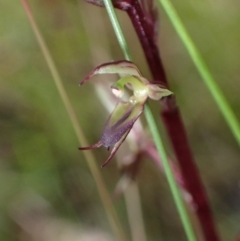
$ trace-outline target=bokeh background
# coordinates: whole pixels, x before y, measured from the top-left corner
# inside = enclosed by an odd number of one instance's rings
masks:
[[[83,155],[78,149],[79,144],[67,113],[52,78],[51,74],[34,35],[20,1],[0,0],[0,240],[116,240],[113,236],[94,181]],[[216,222],[222,241],[236,240],[240,230],[240,153],[239,148],[222,116],[163,10],[159,6],[159,45],[162,58],[171,87],[177,97],[194,155],[209,197]],[[62,79],[65,88],[89,143],[93,143],[99,140],[108,113],[99,100],[93,87],[90,83],[81,88],[77,87],[79,82],[95,65],[114,60],[124,59],[105,11],[83,1],[68,0],[31,0],[30,4],[34,15]],[[240,15],[240,1],[210,0],[196,1],[192,0],[178,1],[172,1],[192,38],[240,121],[240,33],[239,29]],[[145,157],[137,178],[148,240],[185,240],[185,236],[173,203],[164,175],[156,169],[153,163]],[[122,26],[125,33],[135,62],[146,76],[151,78],[142,51],[127,15],[118,11]],[[116,161],[101,170],[110,194],[114,190],[120,176]],[[114,199],[114,204],[124,229],[130,238],[130,233],[124,198]],[[99,167],[109,154],[103,147],[93,152],[97,159]],[[165,137],[165,143],[170,157],[175,159],[161,122],[158,126]],[[151,102],[151,104],[157,119],[160,106]]]

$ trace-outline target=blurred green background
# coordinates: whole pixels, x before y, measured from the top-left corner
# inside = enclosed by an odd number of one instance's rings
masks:
[[[20,1],[0,0],[0,240],[116,240],[108,236],[111,230],[94,182],[83,155],[78,149],[79,144],[65,108],[59,95],[48,67],[34,35]],[[235,240],[240,230],[240,151],[227,125],[164,12],[159,8],[159,45],[162,58],[171,87],[177,98],[195,157],[212,206],[217,226],[222,240]],[[72,104],[89,143],[98,141],[108,114],[104,106],[100,103],[91,83],[79,88],[78,83],[95,65],[114,60],[124,59],[122,55],[105,11],[82,1],[68,0],[30,0],[34,16],[49,48]],[[202,55],[237,116],[240,120],[240,37],[239,25],[240,19],[240,2],[231,0],[177,1],[172,1],[197,47]],[[156,170],[150,160],[145,159],[138,177],[143,212],[148,240],[186,240],[163,173]],[[125,33],[135,62],[146,76],[151,77],[136,36],[126,14],[118,12]],[[101,171],[109,191],[113,192],[120,175],[117,164],[113,162]],[[127,235],[130,236],[129,226],[123,197],[113,201]],[[97,159],[99,166],[106,158],[108,153],[103,147],[93,152]],[[151,103],[157,119],[160,105]],[[165,141],[170,157],[174,158],[167,137]],[[162,124],[158,124],[162,133],[166,136]],[[92,237],[94,232],[99,232],[97,238]]]

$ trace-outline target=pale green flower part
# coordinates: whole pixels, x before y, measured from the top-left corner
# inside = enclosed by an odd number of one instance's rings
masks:
[[[100,141],[91,146],[85,147],[80,147],[79,150],[87,150],[97,148],[103,145],[108,149],[113,146],[109,158],[103,163],[102,167],[106,165],[112,158],[120,146],[127,136],[136,121],[142,113],[144,109],[144,106],[148,98],[155,100],[159,100],[164,97],[172,94],[172,92],[162,86],[158,84],[154,84],[150,83],[147,79],[143,77],[136,65],[129,61],[117,61],[103,64],[95,68],[80,84],[81,86],[86,82],[92,77],[97,74],[118,74],[121,78],[111,86],[113,94],[120,99],[112,113],[108,119],[106,124]],[[122,98],[125,92],[125,87],[132,91],[133,95],[130,96],[127,101],[123,101]]]

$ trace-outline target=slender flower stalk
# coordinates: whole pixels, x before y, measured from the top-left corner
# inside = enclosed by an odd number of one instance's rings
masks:
[[[165,149],[164,149],[162,141],[157,129],[156,126],[155,122],[151,114],[150,108],[149,108],[148,104],[146,104],[145,109],[145,113],[150,129],[155,141],[159,154],[161,157],[163,164],[172,193],[179,213],[184,229],[187,237],[189,241],[195,241],[196,239],[195,235],[192,228],[188,215],[180,194],[170,166],[167,157]],[[110,19],[113,25],[118,40],[126,59],[131,59],[127,49],[125,49],[126,44],[126,41],[121,41],[125,39],[123,34],[116,15],[111,0],[104,0],[104,3],[106,7]]]
[[[40,47],[42,51],[55,83],[61,98],[64,104],[72,124],[78,140],[80,144],[87,145],[88,144],[79,124],[74,110],[71,104],[67,94],[63,86],[62,81],[52,58],[43,38],[39,30],[35,20],[33,16],[29,5],[27,0],[21,0],[26,13],[32,28]],[[112,229],[119,241],[125,241],[127,240],[124,233],[112,203],[111,199],[98,167],[96,164],[95,158],[91,152],[85,152],[84,154],[96,184],[104,207]]]

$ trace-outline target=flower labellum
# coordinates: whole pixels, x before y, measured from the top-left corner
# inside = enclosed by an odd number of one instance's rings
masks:
[[[156,84],[152,84],[146,79],[142,75],[139,70],[132,62],[123,60],[125,61],[116,61],[108,63],[103,64],[95,68],[79,85],[82,85],[86,82],[93,76],[97,74],[118,74],[121,78],[111,86],[113,94],[120,99],[112,113],[108,119],[106,124],[100,141],[91,146],[85,147],[80,147],[79,150],[87,150],[97,148],[103,146],[107,148],[113,147],[107,160],[103,163],[102,167],[104,167],[112,158],[120,146],[127,136],[134,124],[138,118],[142,113],[144,109],[144,105],[147,101],[148,97],[155,100],[160,100],[161,98],[172,94],[172,92]],[[124,95],[125,86],[133,92],[133,95],[128,98],[128,101],[120,100]]]

